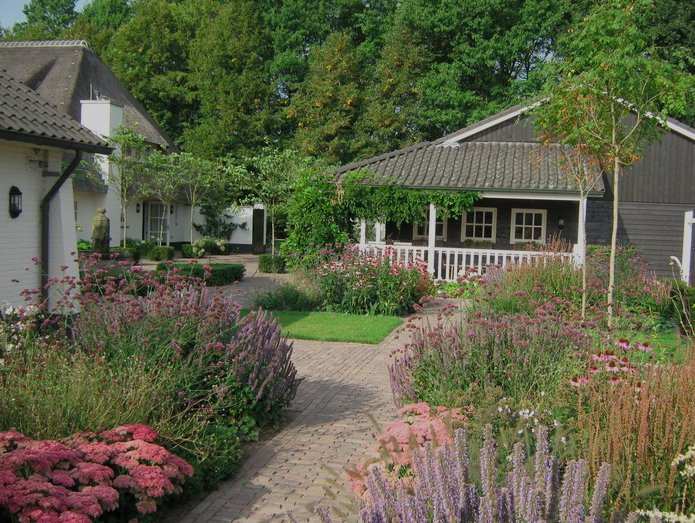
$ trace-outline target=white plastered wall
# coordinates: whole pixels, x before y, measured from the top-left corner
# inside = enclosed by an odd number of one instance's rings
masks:
[[[0,252],[0,304],[23,305],[25,301],[21,294],[24,289],[37,289],[40,285],[40,271],[31,258],[41,256],[41,214],[40,205],[44,195],[57,180],[57,176],[43,176],[43,171],[60,172],[62,151],[58,149],[43,149],[19,143],[0,140],[0,229],[3,248]],[[66,182],[51,202],[49,240],[49,277],[60,278],[64,275],[77,276],[77,266],[71,253],[76,250],[72,188],[72,183]],[[22,213],[14,219],[9,216],[9,191],[12,186],[18,187],[22,193]],[[40,160],[48,164],[41,167],[35,164],[28,164],[27,159]],[[62,271],[61,266],[68,266]]]

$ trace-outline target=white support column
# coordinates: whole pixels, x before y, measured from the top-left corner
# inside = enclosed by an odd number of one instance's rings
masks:
[[[366,244],[366,220],[364,219],[360,219],[360,232],[359,245],[360,249],[364,248]]]
[[[436,208],[434,204],[430,204],[429,209],[429,217],[428,240],[428,265],[427,269],[430,274],[434,274],[435,262],[436,227]]]
[[[691,255],[692,251],[692,235],[693,223],[695,223],[695,211],[689,211],[684,213],[683,245],[682,250],[682,268],[681,272],[683,281],[689,284],[690,282]]]
[[[377,221],[374,226],[375,228],[375,240],[378,244],[379,243],[383,242],[385,238],[385,225],[383,222],[379,222]]]

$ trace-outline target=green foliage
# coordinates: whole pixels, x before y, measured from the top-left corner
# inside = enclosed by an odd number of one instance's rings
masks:
[[[209,286],[219,286],[228,285],[241,280],[245,274],[246,270],[243,264],[226,264],[218,263],[204,264],[198,263],[194,264],[190,263],[170,263],[162,262],[157,265],[157,271],[169,271],[176,270],[177,273],[196,278],[200,278]]]
[[[362,218],[369,220],[392,221],[399,225],[403,223],[424,223],[428,206],[432,202],[442,215],[455,217],[471,209],[480,194],[469,191],[427,191],[413,190],[390,184],[388,179],[378,179],[362,171],[348,177],[336,185],[330,175],[306,176],[302,178],[288,204],[288,225],[291,233],[281,247],[282,253],[288,257],[287,264],[295,267],[300,256],[306,256],[309,250],[316,250],[327,244],[339,244],[348,240],[355,220]]]
[[[193,97],[189,78],[190,70],[189,65],[190,45],[206,11],[201,1],[183,2],[170,2],[166,0],[143,0],[133,4],[134,14],[130,20],[122,25],[114,35],[103,58],[132,94],[176,142],[180,141],[186,128],[196,119],[199,109]]]
[[[258,271],[262,273],[283,273],[285,270],[285,264],[284,259],[281,255],[265,254],[263,255],[259,255],[258,260]]]
[[[45,34],[45,39],[55,39],[62,31],[70,26],[76,20],[77,15],[74,9],[76,0],[30,0],[24,6],[22,11],[26,17],[26,22],[16,23],[12,29],[16,37],[30,39],[37,34],[32,32],[39,30]]]
[[[307,263],[305,277],[318,291],[323,301],[321,307],[324,311],[374,315],[402,315],[414,311],[415,305],[432,291],[432,283],[430,277],[422,263],[416,263],[406,266],[392,264],[388,255],[382,256],[361,254],[357,248],[349,248],[337,253],[328,248],[318,254],[324,261],[314,264]]]
[[[80,250],[92,250],[93,246],[91,241],[80,239],[77,243],[77,249]]]
[[[181,251],[183,259],[184,258],[196,258],[197,256],[195,252],[194,251],[194,246],[191,244],[183,244],[181,247]]]
[[[273,112],[274,95],[266,65],[271,53],[267,35],[256,3],[245,0],[232,0],[227,2],[214,2],[204,8],[207,12],[199,32],[189,45],[190,80],[196,87],[193,97],[200,104],[199,117],[195,125],[186,131],[185,140],[189,150],[207,158],[222,156],[231,151],[238,155],[253,155],[266,145],[276,117]]]
[[[171,246],[155,246],[150,249],[148,254],[148,258],[153,261],[157,261],[172,260],[174,257],[175,249]]]
[[[355,157],[353,129],[358,117],[362,102],[361,83],[357,56],[349,35],[342,33],[333,33],[327,39],[325,43],[313,49],[309,59],[309,72],[305,80],[298,88],[287,111],[287,117],[296,120],[297,126],[294,141],[299,150],[332,163],[346,163]]]
[[[259,294],[254,301],[256,307],[262,308],[266,310],[277,311],[316,311],[321,304],[322,300],[318,290],[307,285],[297,286],[289,284],[283,284],[264,293]]]
[[[326,166],[309,157],[303,156],[291,149],[280,151],[268,148],[263,150],[261,154],[253,157],[247,157],[238,162],[230,162],[226,171],[232,184],[243,188],[244,195],[239,199],[239,204],[248,205],[259,203],[264,203],[270,223],[271,237],[271,252],[275,253],[275,244],[277,225],[285,219],[287,202],[291,195],[297,183],[303,175],[320,171]]]
[[[124,217],[122,242],[126,242],[126,232],[128,228],[127,217],[127,207],[143,195],[143,179],[146,169],[143,163],[148,149],[145,137],[137,132],[136,126],[130,127],[120,125],[109,140],[115,151],[109,157],[109,161],[113,166],[105,172],[105,177],[110,190],[114,191],[118,198],[121,208],[121,213]]]

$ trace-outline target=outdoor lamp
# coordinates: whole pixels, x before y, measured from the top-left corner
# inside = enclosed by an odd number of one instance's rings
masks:
[[[9,213],[12,218],[17,218],[21,214],[22,210],[22,192],[15,186],[11,186],[9,193]]]
[[[558,226],[559,230],[563,230],[565,223],[565,222],[563,217],[559,217],[558,222]]]
[[[174,207],[173,203],[170,207],[170,214],[173,214],[174,212]]]
[[[141,204],[140,203],[136,203],[136,213],[140,213],[141,208]]]

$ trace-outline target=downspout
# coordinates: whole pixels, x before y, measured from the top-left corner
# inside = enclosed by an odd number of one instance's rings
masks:
[[[55,184],[51,187],[42,200],[40,207],[41,209],[41,260],[42,264],[41,277],[41,295],[44,301],[48,299],[48,291],[47,287],[49,276],[48,272],[49,268],[49,221],[50,203],[53,198],[80,163],[83,155],[83,150],[75,150],[75,157],[61,174]]]

